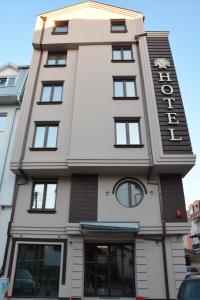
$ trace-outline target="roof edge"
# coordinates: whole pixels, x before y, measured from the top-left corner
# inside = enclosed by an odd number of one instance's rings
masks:
[[[168,37],[169,35],[169,31],[146,31],[148,37]]]
[[[75,4],[70,5],[56,9],[41,13],[36,15],[37,17],[40,16],[53,13],[53,12],[66,9],[76,7],[74,6],[87,5],[88,3],[88,6],[100,5],[109,7],[115,9],[121,9],[121,10],[133,13],[139,14],[144,17],[143,13],[138,11],[122,7],[116,6],[110,4],[104,3],[97,1],[81,1],[83,2],[78,2]]]

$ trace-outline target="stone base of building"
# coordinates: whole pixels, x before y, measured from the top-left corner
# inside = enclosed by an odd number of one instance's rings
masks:
[[[166,299],[166,292],[161,234],[106,234],[87,236],[82,236],[79,231],[75,230],[79,224],[71,224],[71,233],[67,235],[52,235],[48,237],[44,235],[38,237],[34,234],[23,234],[23,237],[15,234],[10,241],[9,249],[7,254],[6,275],[10,278],[9,291],[9,296],[13,298],[58,298],[87,299],[94,300],[102,298],[107,299],[113,298],[134,299],[135,296],[142,296],[148,299]],[[185,264],[185,256],[181,234],[167,235],[165,242],[170,299],[175,299],[180,285],[185,276],[186,269]]]

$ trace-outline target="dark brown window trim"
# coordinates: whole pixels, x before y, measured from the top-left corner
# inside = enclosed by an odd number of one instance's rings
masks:
[[[140,148],[144,147],[144,144],[114,144],[114,147],[117,148]]]
[[[69,21],[67,20],[60,20],[58,21],[54,21],[54,26],[52,30],[51,34],[55,35],[59,35],[68,34],[69,30]],[[58,26],[62,26],[64,27],[65,25],[67,30],[64,32],[56,32],[56,27],[60,27]]]
[[[135,59],[129,60],[116,60],[112,59],[111,62],[116,63],[131,63],[135,62]]]
[[[69,33],[67,32],[56,32],[52,31],[51,34],[54,35],[67,35]]]
[[[27,211],[28,213],[32,213],[47,214],[55,214],[56,212],[56,210],[55,209],[49,210],[51,209],[28,209]]]
[[[124,76],[112,76],[113,78],[113,80],[119,81],[124,80],[131,81],[132,80],[136,80],[136,76],[127,75],[129,76],[126,75]]]
[[[141,127],[140,121],[141,117],[114,117],[115,127],[115,142],[114,147],[119,148],[141,148],[145,145],[143,143],[142,145]],[[126,123],[126,139],[127,143],[125,144],[117,144],[117,133],[116,124],[118,123]],[[129,123],[138,123],[139,137],[139,144],[130,144],[129,127]]]
[[[62,101],[49,101],[43,102],[45,101],[41,102],[43,101],[38,101],[37,104],[40,105],[52,105],[61,104],[64,102]]]
[[[30,147],[29,150],[32,151],[56,151],[58,148],[57,147],[53,148],[38,148]]]
[[[45,64],[44,67],[47,68],[53,68],[64,67],[68,66],[65,64],[57,64],[51,65]]]
[[[58,183],[59,179],[60,178],[47,178],[49,179],[44,178],[40,178],[36,177],[38,178],[32,178],[32,181],[35,183]]]
[[[137,100],[140,98],[137,96],[133,97],[112,97],[112,99],[117,100]]]
[[[61,121],[34,121],[35,125],[39,125],[43,126],[48,125],[57,125],[58,126],[60,122]]]
[[[40,97],[40,102],[49,102],[47,103],[53,102],[54,90],[55,87],[62,87],[61,96],[61,100],[63,96],[63,88],[64,82],[62,81],[42,81],[42,85]],[[46,87],[51,87],[50,97],[49,101],[42,101],[43,89]]]
[[[54,80],[44,81],[45,80],[41,81],[42,83],[42,85],[47,86],[56,85],[54,86],[59,85],[57,86],[62,85],[63,85],[65,81],[63,80]]]
[[[113,76],[113,99],[117,100],[121,100],[126,99],[126,98],[131,100],[131,98],[133,98],[132,100],[138,100],[136,99],[140,97],[137,96],[137,89],[136,76]],[[129,97],[126,95],[127,91],[126,90],[126,84],[124,83],[128,82],[132,82],[132,81],[134,82],[135,92],[135,96]],[[123,92],[124,96],[118,97],[119,96],[115,96],[115,82],[123,82]]]
[[[66,239],[59,239],[39,238],[41,239],[35,238],[13,238],[12,242],[10,258],[8,269],[8,278],[12,277],[11,276],[12,271],[13,267],[14,255],[16,248],[16,242],[19,242],[23,244],[27,242],[34,242],[37,244],[41,242],[48,243],[55,243],[62,244],[64,245],[63,254],[62,276],[62,284],[64,285],[66,282],[66,274],[67,250],[67,246],[68,240]],[[62,249],[61,247],[61,251],[62,253]],[[61,270],[61,266],[60,264],[60,268]]]
[[[139,122],[141,118],[142,117],[113,117],[115,122],[118,122],[123,121],[121,122],[125,121],[126,123],[126,121],[133,122]]]
[[[31,197],[30,206],[28,210],[27,211],[31,213],[55,213],[56,211],[57,192],[58,185],[58,181],[56,180],[51,180],[53,179],[47,180],[48,179],[41,180],[37,179],[32,181],[32,188]],[[56,184],[55,202],[55,204],[54,208],[48,209],[50,208],[45,208],[46,202],[47,190],[48,184]],[[37,184],[41,184],[44,185],[44,188],[42,202],[42,208],[32,208],[34,200],[34,193],[35,187]]]
[[[48,51],[47,60],[45,65],[43,66],[46,67],[56,67],[61,66],[59,67],[64,67],[66,66],[67,56],[67,51]],[[55,58],[55,64],[51,64],[47,63],[49,62],[49,59],[52,54]],[[64,58],[64,63],[60,63],[59,65],[60,56],[63,56]]]
[[[59,122],[61,121],[34,121],[35,125],[34,137],[33,140],[32,147],[29,148],[30,151],[56,151],[58,149],[57,145],[58,141],[59,127]],[[57,127],[57,135],[56,140],[55,147],[46,147],[48,138],[49,127]],[[35,142],[37,130],[37,127],[45,127],[45,134],[43,143],[43,147],[35,147]]]
[[[126,24],[126,20],[124,19],[111,19],[110,22],[110,27],[111,25],[110,32],[113,33],[126,33],[128,32]],[[123,30],[112,30],[112,26],[115,25],[120,25],[124,26],[125,29]]]
[[[110,30],[111,33],[127,33],[128,32],[127,28],[126,30],[120,31],[116,31]]]

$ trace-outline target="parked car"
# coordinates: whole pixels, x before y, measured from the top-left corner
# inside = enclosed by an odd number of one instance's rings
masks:
[[[177,300],[200,300],[200,275],[191,275],[183,281],[179,289],[178,293]]]
[[[190,266],[186,266],[186,271],[187,269],[186,273],[187,271],[185,279],[186,277],[187,279],[190,275],[194,274],[198,275],[196,274],[200,274],[197,268]]]
[[[15,288],[16,294],[19,291],[23,291],[23,293],[28,294],[26,293],[31,294],[32,292],[36,287],[36,282],[34,280],[33,276],[29,270],[19,268],[16,272],[15,284]]]

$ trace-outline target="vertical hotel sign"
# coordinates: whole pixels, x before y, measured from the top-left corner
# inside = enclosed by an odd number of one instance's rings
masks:
[[[192,151],[190,140],[187,124],[177,78],[168,39],[167,37],[147,37],[147,42],[149,53],[152,73],[157,106],[160,128],[163,151],[166,154],[183,154],[187,153],[191,155]]]

